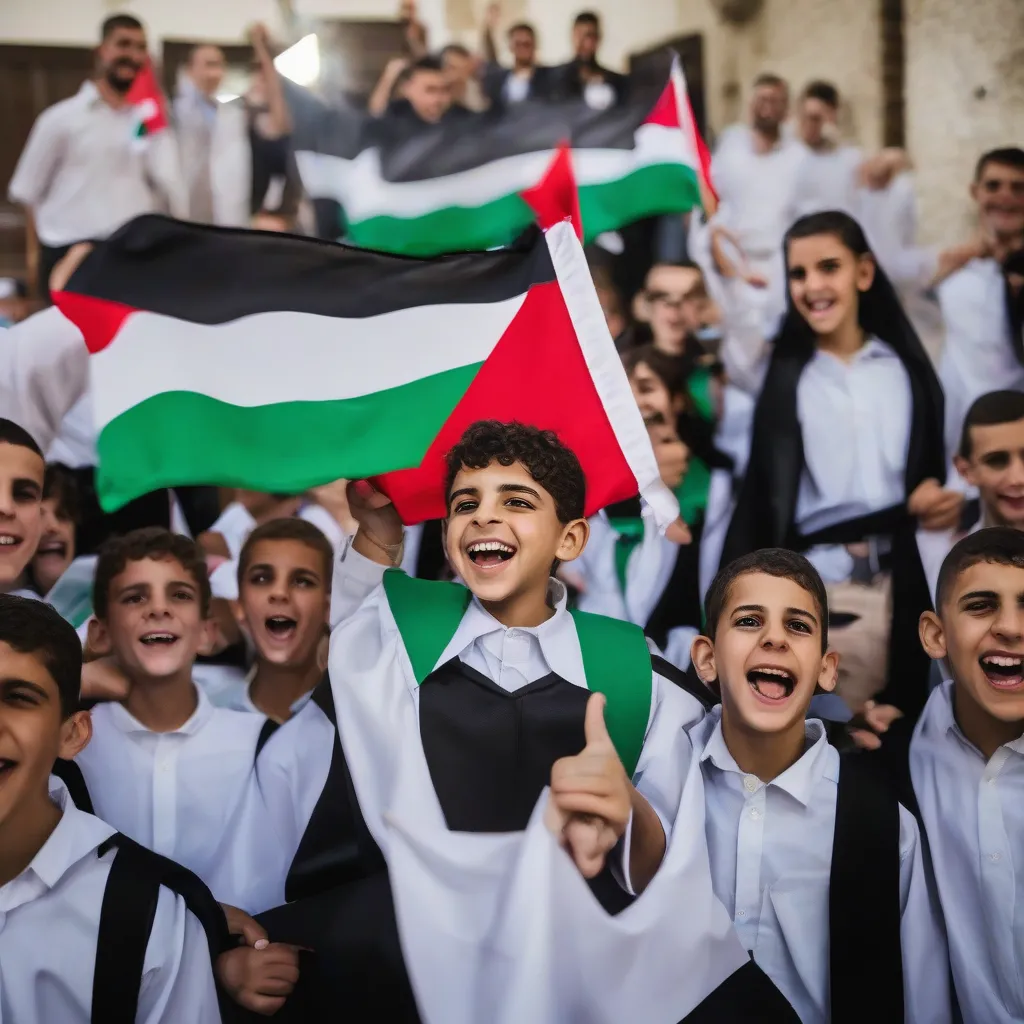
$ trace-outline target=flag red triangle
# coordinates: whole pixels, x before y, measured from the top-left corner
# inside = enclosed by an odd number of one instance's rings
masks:
[[[583,231],[578,192],[572,166],[571,148],[563,142],[556,151],[555,155],[544,176],[536,185],[522,192],[521,197],[535,212],[541,228],[546,229],[566,219],[571,219],[578,238],[583,239]]]
[[[167,128],[168,122],[163,95],[155,76],[151,62],[147,60],[146,64],[139,70],[126,95],[126,102],[137,109],[141,123],[145,126],[146,134],[152,134]]]

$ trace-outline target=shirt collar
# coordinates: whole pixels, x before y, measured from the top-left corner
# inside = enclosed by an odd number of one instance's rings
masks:
[[[62,818],[25,871],[33,873],[48,889],[53,888],[73,865],[115,833],[116,829],[99,819],[76,808],[63,782],[53,775],[49,780],[49,797],[62,811]]]
[[[206,695],[202,687],[193,684],[197,697],[197,707],[188,720],[180,727],[166,735],[192,735],[198,732],[211,718],[215,710],[214,706]],[[115,726],[124,733],[154,733],[131,714],[123,704],[110,704],[112,721]]]
[[[574,685],[587,688],[581,653],[573,619],[567,608],[567,590],[560,581],[550,578],[547,597],[556,611],[553,616],[537,627],[517,627],[507,628],[492,616],[474,595],[454,635],[439,659],[435,668],[462,654],[483,637],[499,633],[524,633],[534,637],[550,670]]]
[[[816,784],[823,778],[838,781],[838,759],[827,740],[823,724],[814,718],[805,722],[805,751],[799,760],[767,785],[782,789],[805,807],[809,805]],[[708,761],[721,771],[745,776],[750,773],[742,772],[725,743],[721,725],[721,706],[708,713],[716,721],[713,730],[700,756],[701,763]]]

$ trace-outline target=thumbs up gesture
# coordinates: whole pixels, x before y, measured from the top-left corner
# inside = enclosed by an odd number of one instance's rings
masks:
[[[585,748],[577,755],[560,759],[552,765],[549,803],[545,821],[572,857],[582,875],[587,879],[596,876],[604,866],[605,858],[624,833],[630,817],[633,788],[607,731],[604,719],[605,696],[595,693],[588,700],[585,721]]]

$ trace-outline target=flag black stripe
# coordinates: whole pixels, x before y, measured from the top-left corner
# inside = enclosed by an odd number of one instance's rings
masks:
[[[525,292],[533,285],[556,279],[547,245],[539,230],[532,231],[513,248],[493,252],[457,254],[430,259],[413,259],[289,235],[202,226],[150,214],[131,221],[95,250],[70,279],[66,290],[197,323],[218,324],[256,313],[290,311],[356,319],[424,305],[486,303],[505,300]]]

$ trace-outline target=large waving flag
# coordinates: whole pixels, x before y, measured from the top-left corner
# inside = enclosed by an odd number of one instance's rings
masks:
[[[688,100],[681,65],[676,57],[660,91],[604,111],[594,111],[581,101],[557,104],[530,102],[514,105],[499,114],[472,115],[449,124],[417,127],[384,123],[359,127],[351,113],[298,111],[294,141],[298,165],[307,191],[314,198],[339,203],[349,241],[372,249],[414,255],[473,250],[509,244],[533,220],[533,212],[522,196],[541,180],[559,145],[568,140],[577,181],[585,241],[648,216],[683,212],[712,201],[706,148],[699,136]]]
[[[339,478],[376,478],[407,523],[444,515],[444,455],[471,422],[481,419],[515,420],[555,430],[578,454],[588,479],[587,513],[641,492],[665,523],[677,515],[675,500],[661,482],[649,439],[606,325],[572,222],[562,220],[544,234],[537,230],[514,249],[419,260],[279,234],[213,228],[147,215],[132,221],[94,250],[55,299],[63,313],[80,327],[90,352],[90,377],[100,456],[98,487],[102,507],[110,510],[157,487],[204,483],[294,494]]]

